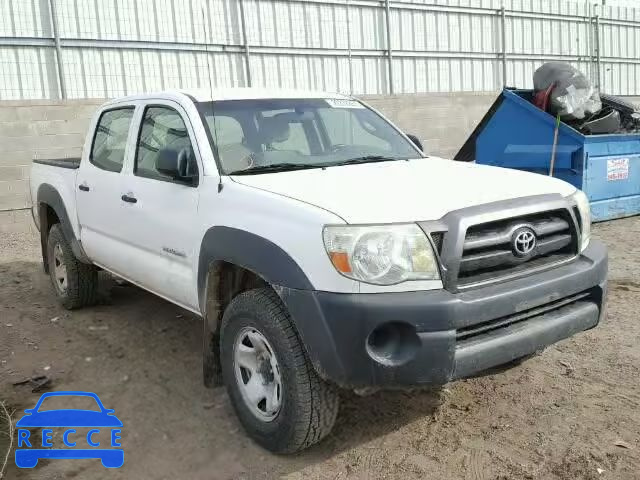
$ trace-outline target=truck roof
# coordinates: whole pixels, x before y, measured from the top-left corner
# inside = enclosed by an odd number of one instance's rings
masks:
[[[348,99],[353,97],[341,93],[288,89],[264,88],[249,88],[237,87],[235,88],[214,88],[213,90],[203,89],[183,89],[169,90],[132,95],[113,99],[106,103],[115,103],[125,101],[146,100],[151,98],[156,99],[175,99],[180,96],[187,96],[198,102],[203,102],[223,100],[259,99],[280,98],[315,98]]]

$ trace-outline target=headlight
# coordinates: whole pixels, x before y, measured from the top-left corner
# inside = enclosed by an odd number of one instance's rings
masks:
[[[436,280],[440,278],[437,263],[430,243],[424,232],[415,224],[404,224],[402,225],[368,226],[325,226],[323,233],[324,244],[330,259],[336,269],[342,274],[350,278],[371,284],[384,285],[396,284],[409,280]]]
[[[581,235],[581,246],[580,250],[581,252],[585,250],[589,243],[591,235],[591,222],[590,203],[585,193],[578,189],[571,197],[575,202],[580,213]]]

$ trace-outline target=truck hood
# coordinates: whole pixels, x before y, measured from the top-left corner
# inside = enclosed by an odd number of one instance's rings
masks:
[[[566,182],[538,174],[503,168],[459,162],[432,157],[412,160],[362,164],[286,172],[240,176],[232,177],[236,182],[302,201],[335,213],[349,223],[385,223],[435,220],[454,210],[476,205],[526,196],[545,194],[558,194],[565,196],[572,194],[576,189]]]

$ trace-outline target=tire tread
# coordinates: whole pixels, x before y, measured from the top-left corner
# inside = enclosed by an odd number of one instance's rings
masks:
[[[93,305],[97,302],[98,296],[98,283],[97,270],[94,265],[86,264],[77,259],[59,224],[55,224],[50,229],[47,241],[48,255],[51,260],[55,244],[60,244],[64,255],[67,272],[68,283],[66,295],[58,295],[61,302],[64,307],[71,310]],[[54,281],[52,268],[50,268],[50,275],[53,283]],[[54,284],[54,289],[58,292],[57,288]]]
[[[252,310],[265,312],[267,317],[276,323],[290,349],[290,354],[295,372],[295,379],[298,384],[297,390],[300,394],[297,399],[298,419],[293,429],[293,433],[286,443],[278,448],[278,453],[293,453],[307,448],[323,439],[332,429],[337,416],[339,405],[339,396],[336,388],[319,377],[308,356],[286,308],[277,294],[273,289],[267,287],[244,292],[234,299],[225,313],[223,324],[231,318],[236,311],[246,311],[247,302],[252,303]]]

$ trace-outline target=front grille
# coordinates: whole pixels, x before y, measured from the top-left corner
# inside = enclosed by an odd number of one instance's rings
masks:
[[[553,302],[521,312],[512,315],[465,327],[456,330],[456,341],[461,342],[470,341],[480,336],[493,332],[497,330],[506,328],[518,323],[533,319],[549,313],[575,304],[580,301],[590,301],[597,302],[593,291],[586,291],[575,295]]]
[[[502,277],[522,274],[529,270],[540,268],[572,258],[578,253],[578,236],[572,216],[569,211],[565,209],[516,217],[471,226],[467,231],[458,273],[458,286],[468,286],[472,284],[496,280]],[[536,237],[536,246],[532,251],[524,255],[517,253],[514,246],[514,236],[524,228],[532,230]]]

